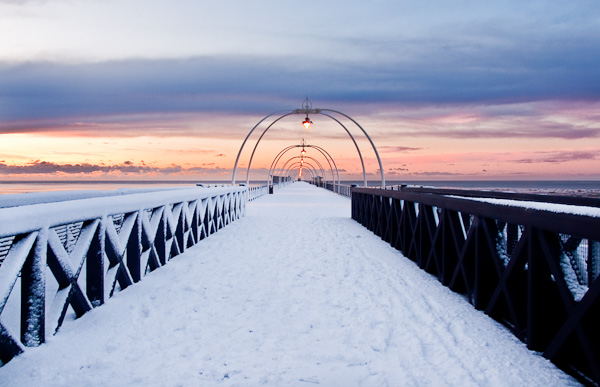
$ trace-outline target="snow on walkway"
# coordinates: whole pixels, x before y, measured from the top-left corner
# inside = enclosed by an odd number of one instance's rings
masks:
[[[0,386],[194,386],[199,385],[250,386],[263,385],[284,386],[441,386],[445,385],[538,386],[577,385],[575,381],[530,350],[503,327],[480,312],[350,218],[350,200],[304,183],[298,183],[248,204],[246,217],[229,225],[136,284],[78,320],[67,323],[47,344],[27,351],[0,369]]]

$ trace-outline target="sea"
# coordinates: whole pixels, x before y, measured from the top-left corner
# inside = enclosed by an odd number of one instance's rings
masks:
[[[579,180],[575,181],[557,180],[488,180],[484,181],[476,180],[395,180],[386,182],[387,187],[401,185],[446,188],[453,188],[513,192],[539,193],[548,194],[600,197],[600,180]],[[145,188],[194,187],[198,182],[207,185],[229,185],[231,181],[203,181],[175,180],[171,181],[163,180],[131,181],[85,180],[68,180],[40,181],[0,181],[0,194],[12,194],[36,192],[95,190],[111,190],[127,188]],[[364,181],[343,181],[340,183],[348,185],[354,184],[362,186]],[[367,182],[369,186],[380,187],[380,182],[375,180]],[[249,185],[265,185],[266,181],[251,181]]]

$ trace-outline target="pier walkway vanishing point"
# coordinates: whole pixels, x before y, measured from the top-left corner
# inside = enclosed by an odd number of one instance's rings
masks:
[[[296,183],[247,204],[245,216],[176,257],[170,264],[148,275],[143,281],[118,293],[105,304],[66,324],[41,347],[31,348],[0,368],[0,386],[56,386],[79,385],[97,386],[288,385],[358,386],[441,385],[536,386],[578,385],[576,381],[520,341],[506,329],[447,288],[350,217],[351,200],[305,183]]]

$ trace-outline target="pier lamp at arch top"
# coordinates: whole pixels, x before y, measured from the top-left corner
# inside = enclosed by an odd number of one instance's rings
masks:
[[[312,121],[309,119],[308,112],[311,108],[312,110],[312,104],[308,98],[307,96],[305,100],[303,103],[302,108],[306,110],[306,116],[304,121],[302,121],[302,125],[308,130],[312,124]]]
[[[270,122],[266,120],[273,119],[264,130],[258,139],[253,149],[248,163],[246,175],[246,184],[249,185],[251,165],[255,153],[260,142],[269,129],[279,121],[288,116],[293,115],[305,115],[306,117],[303,123],[307,121],[311,123],[309,115],[319,114],[328,117],[340,125],[350,137],[354,144],[360,157],[363,168],[364,186],[367,186],[367,180],[364,166],[364,162],[359,148],[354,137],[351,133],[334,115],[341,116],[351,121],[357,127],[358,127],[367,139],[372,147],[378,162],[381,180],[381,188],[385,190],[385,180],[382,162],[376,147],[371,138],[358,122],[348,115],[339,111],[331,109],[325,109],[313,108],[308,96],[303,104],[301,109],[297,109],[289,111],[279,111],[271,113],[260,120],[250,131],[245,138],[238,152],[234,166],[232,177],[232,185],[236,185],[236,179],[237,169],[241,154],[247,141],[255,130],[264,122]]]

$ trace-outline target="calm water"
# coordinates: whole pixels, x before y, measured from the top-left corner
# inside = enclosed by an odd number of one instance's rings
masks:
[[[197,181],[0,181],[0,194],[10,194],[36,192],[61,191],[90,190],[113,190],[121,188],[142,188],[165,187],[195,187]],[[230,182],[218,181],[220,182],[211,181],[213,182],[202,182],[209,184],[230,184]]]
[[[458,180],[453,181],[386,181],[386,186],[402,184],[447,188],[479,189],[524,192],[532,192],[600,196],[600,181],[473,181]],[[0,181],[0,194],[8,194],[32,192],[76,190],[112,190],[120,188],[182,187],[194,187],[197,181]],[[229,181],[205,181],[206,184],[229,184]],[[343,181],[342,184],[355,184],[362,185],[362,181]],[[379,181],[370,181],[369,186],[379,186]],[[250,184],[266,184],[262,182],[253,182]]]

